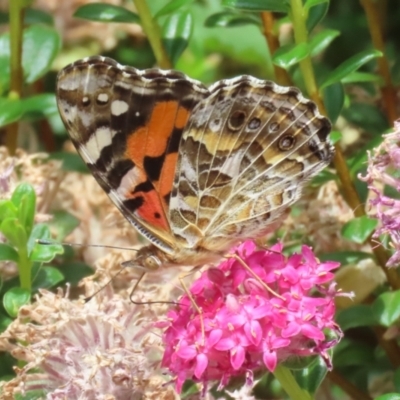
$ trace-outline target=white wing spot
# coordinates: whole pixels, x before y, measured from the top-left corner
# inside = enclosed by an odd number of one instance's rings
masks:
[[[88,141],[81,147],[84,147],[86,153],[90,158],[94,162],[96,162],[100,156],[100,152],[107,146],[111,145],[112,137],[112,133],[108,127],[103,126],[98,128],[93,135],[91,135]]]
[[[99,94],[97,98],[98,102],[103,103],[107,103],[109,99],[109,98],[108,94],[104,93],[100,93],[102,94]]]
[[[114,100],[111,104],[111,111],[112,115],[117,116],[118,116],[128,111],[129,105],[125,101],[119,100]]]

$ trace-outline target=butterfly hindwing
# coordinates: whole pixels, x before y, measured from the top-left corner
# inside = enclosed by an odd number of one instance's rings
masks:
[[[185,239],[190,247],[201,236],[205,247],[220,247],[236,241],[251,237],[259,237],[266,233],[271,225],[299,196],[306,181],[328,164],[333,156],[333,149],[327,137],[330,130],[330,122],[319,114],[314,103],[304,98],[297,89],[280,87],[273,83],[244,76],[235,79],[218,82],[210,88],[210,95],[195,107],[183,134],[170,206],[170,218],[174,235]]]

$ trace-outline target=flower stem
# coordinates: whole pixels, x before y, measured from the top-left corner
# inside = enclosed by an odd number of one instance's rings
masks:
[[[306,391],[299,386],[289,369],[280,365],[278,365],[273,373],[276,379],[278,380],[282,387],[292,400],[312,400],[312,396]]]
[[[134,3],[141,20],[141,24],[144,31],[147,36],[154,53],[157,63],[161,68],[168,69],[172,69],[172,64],[162,43],[160,27],[159,26],[152,16],[149,8],[145,0],[133,0]]]
[[[266,39],[271,56],[274,54],[279,47],[279,42],[277,37],[274,31],[274,24],[275,20],[274,16],[272,12],[261,12],[261,17],[263,25],[263,33]],[[278,83],[285,86],[289,86],[292,84],[291,79],[289,75],[286,70],[274,64],[274,67],[275,78]]]
[[[377,59],[378,70],[384,81],[384,85],[381,89],[382,97],[387,118],[390,124],[393,125],[393,123],[397,118],[396,105],[397,103],[396,94],[391,77],[389,63],[385,53],[385,47],[382,32],[382,25],[379,12],[378,7],[381,6],[380,2],[375,2],[371,0],[359,0],[364,9],[367,19],[369,29],[374,48],[382,52],[383,56]]]
[[[19,0],[9,2],[9,8],[10,22],[10,91],[9,98],[18,99],[21,97],[23,82],[22,57],[23,33],[24,7],[23,1]],[[11,155],[15,154],[17,144],[19,123],[15,122],[7,126],[6,131],[6,145]]]

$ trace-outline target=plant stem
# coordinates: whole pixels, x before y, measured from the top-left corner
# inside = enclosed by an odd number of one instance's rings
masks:
[[[9,1],[10,29],[10,92],[9,97],[15,99],[19,99],[22,93],[23,81],[22,56],[23,34],[24,7],[21,0],[15,0],[10,2]],[[15,154],[17,144],[19,123],[15,122],[7,126],[6,133],[6,145],[11,155]]]
[[[274,54],[279,47],[279,41],[274,31],[274,24],[275,20],[274,16],[272,12],[261,12],[261,16],[263,24],[263,33],[266,39],[271,56]],[[292,82],[290,77],[286,70],[278,66],[274,65],[275,78],[278,83],[285,86],[291,86]]]
[[[273,373],[275,377],[280,383],[282,387],[292,400],[312,400],[312,396],[308,392],[301,388],[299,386],[289,369],[280,365],[278,365]]]
[[[334,383],[338,386],[344,391],[348,394],[354,399],[361,400],[372,400],[372,399],[369,395],[364,392],[360,391],[357,387],[347,380],[340,374],[334,370],[329,372],[328,372],[327,376],[330,381]]]
[[[382,52],[383,56],[377,59],[379,74],[383,77],[384,85],[381,89],[382,97],[387,118],[390,124],[393,125],[393,123],[397,118],[396,103],[397,105],[396,92],[391,77],[389,63],[385,53],[385,47],[382,32],[382,27],[380,15],[378,8],[378,3],[374,2],[371,0],[360,0],[365,12],[367,19],[370,33],[374,48]]]
[[[356,190],[341,148],[339,144],[335,144],[335,154],[333,162],[342,187],[344,198],[354,213],[357,218],[366,215],[365,210]],[[300,66],[306,87],[310,96],[317,105],[322,114],[327,115],[325,107],[317,87],[313,67],[310,55],[300,62]],[[308,34],[305,23],[306,17],[303,5],[302,0],[290,0],[291,4],[291,18],[293,23],[295,40],[297,44],[308,42]],[[386,276],[389,283],[393,289],[400,289],[400,280],[395,270],[386,268],[386,263],[389,257],[383,247],[377,246],[370,237],[369,242],[376,259]]]
[[[144,31],[147,36],[154,53],[157,63],[161,68],[168,69],[172,69],[172,64],[167,54],[162,42],[160,28],[156,21],[152,17],[150,10],[145,0],[133,0],[134,3],[141,20],[141,24]]]

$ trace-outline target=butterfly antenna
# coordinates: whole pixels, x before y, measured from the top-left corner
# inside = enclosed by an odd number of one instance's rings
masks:
[[[40,239],[36,239],[36,243],[43,245],[58,245],[74,247],[88,247],[103,248],[116,249],[123,250],[138,251],[137,249],[122,247],[108,245],[96,244],[84,244],[80,243],[62,242],[58,242]]]

